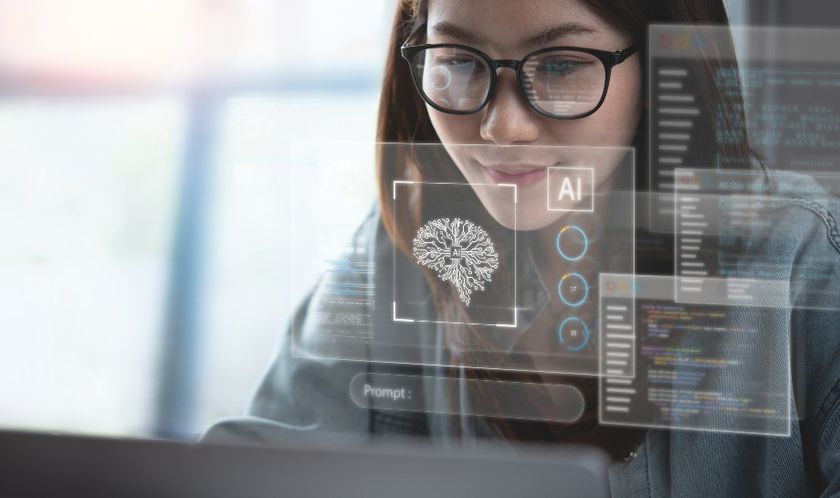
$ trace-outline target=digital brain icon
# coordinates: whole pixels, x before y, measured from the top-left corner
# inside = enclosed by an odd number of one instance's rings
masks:
[[[485,284],[490,282],[492,274],[499,267],[499,258],[491,239],[483,228],[467,220],[440,218],[425,223],[418,231],[413,241],[413,253],[418,263],[434,271],[442,281],[451,283],[458,290],[459,298],[469,307],[472,292],[485,289]]]

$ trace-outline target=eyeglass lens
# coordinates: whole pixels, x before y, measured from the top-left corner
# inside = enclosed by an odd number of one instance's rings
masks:
[[[604,92],[606,73],[604,66],[598,58],[585,52],[566,50],[554,50],[527,57],[522,66],[522,86],[530,103],[542,112],[556,116],[573,116],[590,112],[599,104]],[[488,62],[476,53],[458,47],[434,47],[422,50],[414,55],[412,66],[423,93],[429,101],[446,110],[466,113],[478,110],[487,100],[493,77]]]

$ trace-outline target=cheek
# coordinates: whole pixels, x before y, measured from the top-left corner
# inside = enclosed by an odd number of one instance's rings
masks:
[[[430,120],[438,136],[443,143],[476,143],[480,128],[480,113],[465,115],[446,114],[427,106],[427,110],[429,114]]]
[[[480,113],[469,115],[453,115],[440,112],[427,106],[432,124],[438,136],[459,170],[470,183],[485,181],[475,167],[471,167],[469,159],[465,155],[465,151],[458,148],[449,148],[446,144],[474,144],[481,143],[480,132]]]
[[[643,107],[643,97],[640,67],[635,63],[626,67],[617,66],[612,75],[611,82],[604,103],[594,114],[583,119],[553,123],[552,132],[557,142],[569,145],[602,146],[628,146],[633,142]]]
[[[629,77],[625,79],[628,83],[617,87],[615,93],[607,97],[611,99],[610,114],[617,119],[615,121],[622,123],[623,135],[616,138],[622,142],[615,145],[629,145],[633,140],[641,115],[643,108],[643,91],[640,71],[633,71]]]
[[[626,146],[632,143],[643,108],[643,98],[641,68],[636,58],[622,65],[617,66],[613,72],[611,84],[603,107],[599,112],[603,111],[603,124],[608,125],[605,121],[613,124],[608,136],[611,140],[606,145]]]

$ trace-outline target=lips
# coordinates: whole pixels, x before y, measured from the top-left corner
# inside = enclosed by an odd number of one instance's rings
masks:
[[[487,165],[481,164],[493,182],[498,183],[515,184],[521,187],[533,184],[541,180],[546,176],[547,168],[542,166],[515,164],[507,164]]]

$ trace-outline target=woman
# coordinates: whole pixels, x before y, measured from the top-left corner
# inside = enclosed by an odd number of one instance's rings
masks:
[[[390,294],[374,308],[388,310],[387,317],[371,313],[374,329],[405,330],[436,342],[428,347],[437,357],[419,371],[388,366],[292,356],[294,334],[298,351],[319,350],[315,336],[325,311],[336,311],[324,299],[332,277],[326,277],[298,310],[280,355],[258,391],[248,418],[224,421],[209,431],[208,439],[273,441],[297,437],[351,437],[370,434],[427,435],[448,444],[472,444],[486,438],[512,441],[583,442],[603,447],[615,457],[610,480],[615,496],[711,495],[716,496],[792,496],[840,493],[840,439],[834,434],[840,422],[840,368],[833,360],[839,342],[831,336],[832,311],[813,311],[827,303],[811,302],[789,314],[793,330],[808,336],[804,348],[806,382],[790,437],[761,437],[717,433],[616,428],[597,424],[597,380],[541,367],[538,356],[513,354],[548,347],[528,331],[553,330],[570,303],[545,298],[545,282],[562,281],[569,263],[557,260],[559,227],[582,225],[582,234],[570,249],[588,252],[591,266],[579,276],[594,289],[597,273],[627,262],[626,237],[609,228],[610,215],[597,227],[565,211],[546,211],[532,199],[544,200],[549,165],[539,151],[551,146],[575,146],[568,163],[586,162],[593,147],[619,147],[598,157],[592,183],[596,203],[607,203],[606,211],[621,214],[620,192],[634,172],[637,185],[646,186],[645,58],[646,34],[649,23],[699,24],[728,22],[721,1],[632,2],[625,0],[539,0],[527,3],[498,0],[407,0],[400,3],[391,40],[379,116],[378,142],[444,144],[436,157],[421,147],[379,146],[380,203],[358,233],[376,267],[413,274],[395,287],[412,295],[430,296],[427,312],[439,322],[423,330],[391,321]],[[426,222],[442,219],[456,201],[467,205],[460,213],[485,230],[502,262],[508,254],[501,243],[515,231],[528,256],[523,268],[503,267],[468,293],[429,267],[419,267],[418,239]],[[489,409],[500,401],[478,380],[508,380],[565,384],[580,392],[582,413],[572,422],[524,422],[504,418],[474,417],[476,403]],[[380,372],[422,373],[430,379],[425,387],[428,412],[462,415],[437,415],[358,408],[346,394],[354,376]],[[834,218],[828,209],[819,218],[806,209],[792,209],[779,216],[800,231],[786,235],[785,244],[762,249],[781,262],[794,289],[802,257],[831,262],[825,274],[834,273],[838,254],[820,228]],[[476,326],[476,307],[497,308],[511,296],[500,288],[516,273],[536,286],[532,316],[518,324],[517,343],[494,349],[500,337]],[[697,69],[707,106],[722,105],[736,111],[726,115],[733,123],[701,123],[704,128],[726,129],[735,139],[711,146],[745,168],[753,167],[739,115],[739,96],[716,90],[712,66]],[[627,273],[673,274],[672,238],[639,230],[637,260]],[[473,186],[455,195],[426,187],[408,192],[397,202],[395,180],[425,184],[452,183]],[[543,86],[555,75],[584,74],[564,97],[551,97]],[[492,187],[515,184],[519,193],[518,219]],[[636,172],[626,171],[627,146],[636,149]],[[367,347],[353,359],[380,359]],[[731,54],[726,43],[714,49]],[[586,304],[576,312],[591,316]],[[578,47],[571,50],[552,51],[555,47]],[[513,310],[527,307],[518,299]]]

